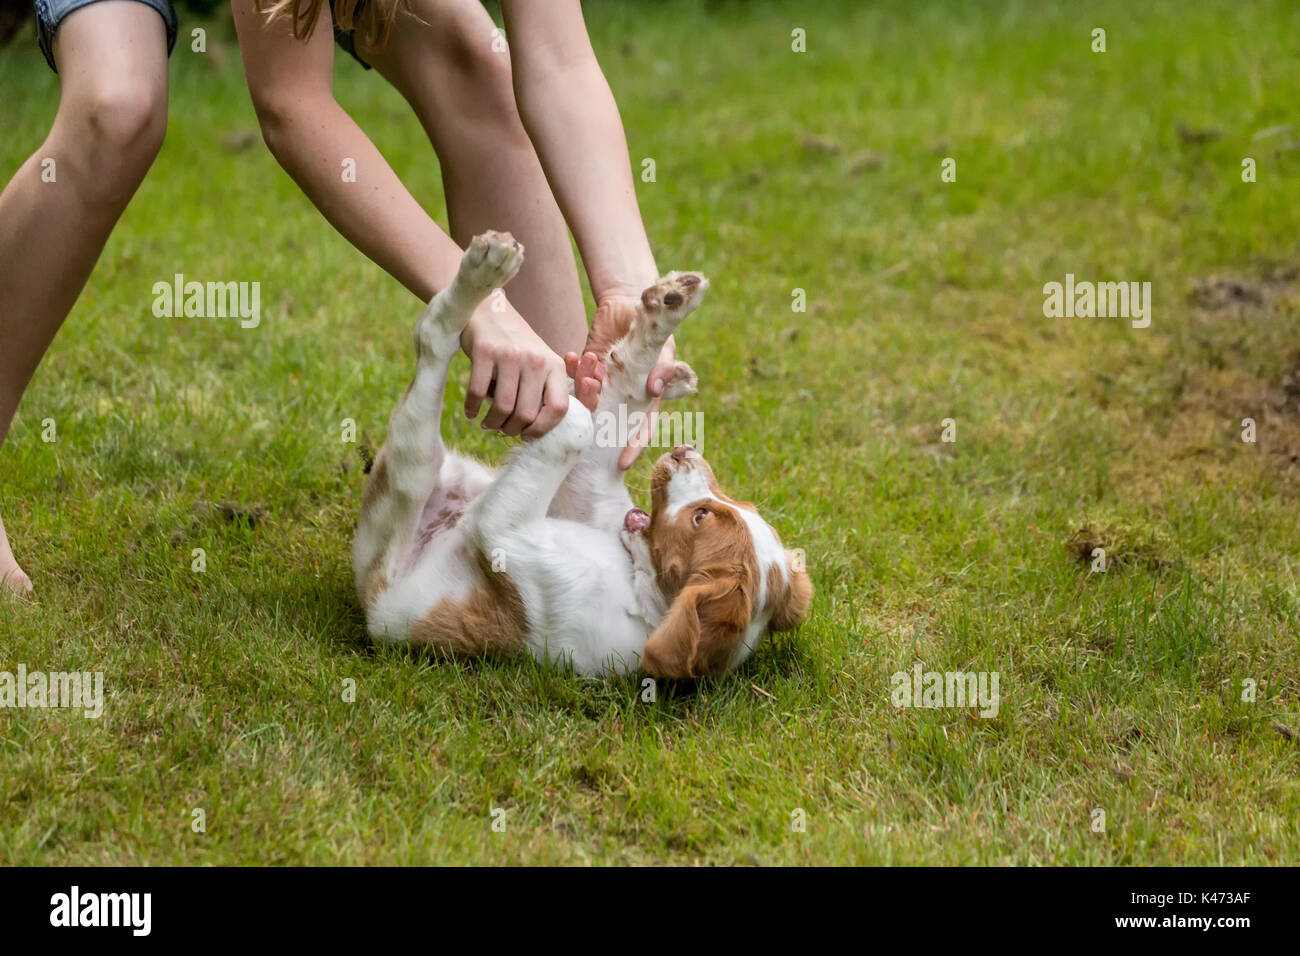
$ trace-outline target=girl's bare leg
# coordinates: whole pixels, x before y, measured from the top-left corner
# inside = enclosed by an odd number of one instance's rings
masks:
[[[305,42],[294,38],[285,18],[267,22],[251,0],[231,0],[251,97],[268,147],[323,215],[355,246],[426,303],[450,283],[458,271],[462,250],[419,205],[366,135],[336,101],[331,90],[334,47],[329,10],[324,5],[316,29]],[[482,423],[509,435],[540,435],[561,419],[569,406],[564,361],[509,301],[497,312],[493,301],[477,308],[460,339],[472,362],[465,412],[473,418],[490,393],[492,404]],[[345,159],[355,162],[356,182],[342,180],[340,163]],[[558,325],[545,319],[536,325],[550,331]],[[493,223],[493,227],[514,228],[506,223]]]
[[[598,307],[592,328],[592,347],[617,340],[635,317],[641,291],[656,282],[659,274],[640,215],[625,134],[616,103],[597,60],[585,27],[580,0],[502,0],[502,10],[512,41],[513,75],[521,114],[553,190],[578,243]],[[675,374],[675,342],[670,338],[647,380],[647,393],[657,399]],[[631,439],[619,463],[629,468],[649,438],[648,425]]]
[[[60,25],[53,44],[61,83],[60,106],[48,137],[0,193],[0,444],[6,436],[23,392],[45,352],[81,292],[112,229],[153,162],[165,135],[167,96],[166,26],[156,10],[132,0],[106,0],[73,11]],[[0,589],[31,590],[30,580],[15,560],[3,525],[0,521]],[[41,173],[52,168],[54,181],[45,181]]]
[[[581,349],[588,331],[577,272],[565,223],[515,106],[509,51],[499,41],[494,51],[494,23],[478,0],[410,0],[411,13],[401,14],[384,49],[358,51],[409,101],[439,157],[448,207],[451,235],[458,245],[465,247],[473,236],[490,229],[508,230],[528,249],[525,264],[510,286],[510,299],[546,343],[559,354]]]

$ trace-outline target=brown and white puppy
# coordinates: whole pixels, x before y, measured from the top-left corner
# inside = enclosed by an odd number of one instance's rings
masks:
[[[430,646],[459,656],[527,652],[542,661],[568,663],[580,674],[626,673],[641,667],[654,676],[689,678],[728,672],[750,656],[767,628],[792,628],[807,615],[812,592],[810,581],[752,505],[723,495],[708,465],[695,450],[683,445],[657,461],[651,485],[653,515],[633,507],[618,466],[621,445],[596,439],[592,413],[572,397],[565,418],[545,436],[519,447],[497,471],[445,448],[439,430],[448,367],[459,346],[459,335],[476,305],[516,274],[524,251],[508,234],[489,233],[474,240],[453,283],[429,304],[416,326],[416,377],[390,420],[389,435],[367,482],[353,553],[357,586],[371,635],[379,641]],[[629,417],[650,410],[645,381],[668,337],[700,301],[709,283],[696,273],[671,273],[645,291],[629,327],[608,333],[609,345],[597,344],[607,375],[595,415]],[[692,394],[697,382],[689,367],[679,362],[664,397]]]

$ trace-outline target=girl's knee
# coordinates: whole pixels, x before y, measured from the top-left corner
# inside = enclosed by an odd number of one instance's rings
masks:
[[[55,134],[76,153],[82,164],[87,164],[104,176],[112,178],[119,173],[143,176],[160,150],[165,135],[167,100],[165,86],[157,90],[125,83],[113,82],[101,86],[70,102],[65,96],[55,123]]]
[[[78,107],[79,117],[95,147],[126,159],[151,163],[161,147],[166,129],[167,95],[165,86],[154,88],[147,84],[109,83],[96,90]]]
[[[402,83],[436,99],[440,113],[453,115],[472,113],[480,119],[507,118],[515,115],[510,56],[502,37],[493,35],[492,20],[476,4],[473,14],[466,13],[459,4],[442,2],[415,2],[412,11],[424,21],[399,24],[401,35],[395,31],[388,44],[378,50],[367,49],[362,41],[358,45],[358,52],[395,72]]]
[[[93,202],[121,206],[128,202],[150,168],[162,145],[166,130],[167,93],[165,85],[153,88],[148,84],[136,84],[111,80],[70,101],[66,98],[61,105],[54,132],[73,168],[82,171],[78,179],[85,187],[83,194]]]

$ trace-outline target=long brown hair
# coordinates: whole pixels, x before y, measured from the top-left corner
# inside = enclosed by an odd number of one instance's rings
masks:
[[[399,12],[407,7],[407,0],[332,0],[333,23],[339,28],[360,37],[365,47],[380,48],[386,44]],[[293,36],[300,40],[305,40],[312,35],[325,0],[255,0],[257,8],[268,21],[280,17],[289,17]]]

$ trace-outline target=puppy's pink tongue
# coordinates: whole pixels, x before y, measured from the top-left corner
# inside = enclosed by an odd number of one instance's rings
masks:
[[[633,508],[626,513],[624,521],[624,526],[627,531],[632,532],[638,532],[646,530],[650,526],[651,520],[649,514],[638,508]]]

